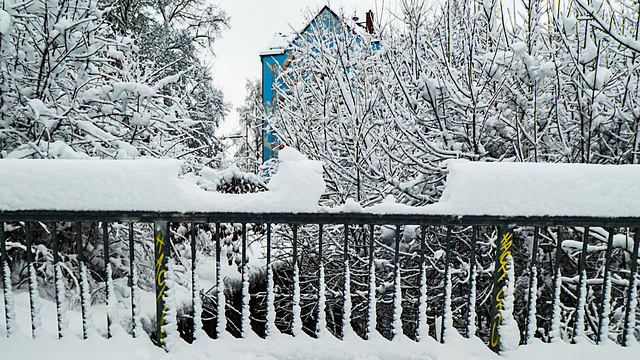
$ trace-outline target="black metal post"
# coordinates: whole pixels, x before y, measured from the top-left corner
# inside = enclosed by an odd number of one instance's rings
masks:
[[[111,273],[110,265],[109,242],[108,225],[107,221],[102,223],[103,233],[104,261],[105,271],[105,283],[106,295],[106,299],[107,331],[107,338],[111,338],[111,330],[110,305],[111,296],[110,281]]]
[[[134,226],[133,222],[129,222],[129,229],[128,233],[129,237],[129,262],[130,268],[129,279],[129,283],[131,298],[131,313],[132,331],[132,335],[134,338],[137,337],[136,310],[136,293],[135,288],[137,285],[135,280],[137,276],[136,273],[137,270],[135,264],[135,247]]]
[[[370,227],[369,252],[368,264],[369,274],[369,294],[368,298],[370,306],[373,306],[373,301],[376,294],[375,289],[376,284],[372,281],[375,274],[375,270],[373,266],[374,254],[374,241],[375,225],[371,224]],[[367,313],[368,318],[367,320],[370,325],[372,320],[370,317],[372,310]],[[369,333],[369,338],[372,335]]]
[[[299,281],[298,252],[297,254],[298,246],[298,224],[293,224],[292,226],[293,240],[292,238],[293,253],[292,272],[293,280],[292,319],[291,325],[292,333],[295,336],[300,335],[296,333],[298,329],[297,328],[298,321],[302,320],[296,318],[297,312],[296,310],[299,309]]]
[[[323,299],[320,298],[323,296],[323,274],[320,272],[323,271],[323,224],[318,224],[318,285],[318,300],[319,304]],[[317,309],[317,314],[316,318],[318,319],[317,332],[325,331],[323,329],[319,328],[324,324],[320,324],[321,312],[325,310],[318,306]]]
[[[575,338],[578,333],[584,332],[584,322],[581,324],[579,324],[579,320],[585,320],[583,319],[585,309],[584,310],[585,305],[582,301],[582,289],[584,284],[586,288],[586,274],[585,267],[589,236],[590,227],[585,227],[584,232],[583,240],[582,249],[580,256],[579,265],[579,281],[577,298],[576,300],[577,302],[575,314],[572,334],[572,338],[571,342],[575,344]],[[583,328],[579,328],[580,325]],[[583,314],[582,316],[579,314]]]
[[[200,296],[199,295],[196,290],[197,289],[196,278],[196,247],[197,229],[195,223],[191,223],[191,271],[192,279],[191,277],[192,293],[192,304],[193,334],[193,338],[195,341],[196,332],[199,325],[196,320],[198,317],[196,311],[196,296]]]
[[[56,222],[51,223],[51,235],[53,244],[54,260],[54,276],[56,295],[57,322],[58,334],[58,338],[61,339],[62,337],[62,308],[60,296],[60,292],[59,285],[63,280],[59,278],[60,274],[59,267],[59,249],[57,237],[57,233]]]
[[[84,286],[85,285],[84,280],[85,263],[83,251],[82,224],[81,222],[76,222],[76,247],[79,265],[79,278],[81,306],[82,324],[82,335],[83,339],[87,339],[87,314],[86,303],[89,299],[85,299],[85,292],[86,290]]]
[[[370,270],[373,265],[374,255],[374,253],[373,255],[374,247],[374,237],[375,225],[371,224],[370,227],[370,232],[369,251],[369,255],[368,264]]]
[[[246,337],[246,333],[250,329],[246,329],[244,321],[246,316],[248,318],[249,314],[245,314],[245,305],[246,305],[248,308],[249,304],[245,304],[246,299],[245,298],[245,286],[247,286],[245,282],[248,282],[246,270],[245,271],[246,263],[247,238],[246,235],[246,223],[242,222],[242,233],[241,256],[241,282],[242,286],[241,295],[241,325],[240,325],[242,337]]]
[[[6,336],[10,337],[11,333],[10,316],[10,311],[7,296],[9,289],[11,285],[10,281],[10,277],[5,273],[6,269],[9,269],[8,264],[8,260],[6,250],[6,237],[4,227],[4,222],[0,222],[0,255],[1,261],[0,268],[0,275],[2,276],[3,290],[4,303],[6,332]]]
[[[608,228],[608,236],[606,253],[605,258],[605,265],[602,292],[602,300],[601,305],[599,309],[599,314],[597,334],[596,343],[597,344],[603,341],[602,336],[602,329],[604,320],[605,312],[605,308],[610,306],[607,299],[610,288],[610,280],[609,276],[611,261],[613,246],[614,232],[614,228]]]
[[[293,223],[292,228],[293,237],[292,241],[293,255],[292,254],[293,261],[292,266],[294,269],[297,265],[298,257],[297,251],[297,247],[298,225]]]
[[[534,310],[535,304],[532,304],[532,289],[535,278],[537,274],[537,255],[539,243],[539,228],[535,226],[534,231],[534,241],[532,246],[532,250],[530,263],[529,268],[529,285],[528,298],[527,303],[528,315],[525,319],[525,329],[524,344],[527,344],[529,337],[529,329],[530,315]]]
[[[267,224],[267,255],[266,253],[267,259],[267,266],[270,267],[271,265],[271,224]]]
[[[476,265],[476,254],[477,238],[478,228],[475,226],[472,227],[471,250],[470,258],[469,275],[469,292],[468,296],[469,302],[468,301],[467,332],[467,337],[469,338],[475,335],[475,316],[471,317],[471,311],[475,312],[475,303],[471,303],[475,301],[475,293],[476,281],[475,277]]]
[[[222,337],[222,333],[226,330],[225,325],[226,313],[225,315],[226,303],[221,274],[221,244],[220,223],[216,223],[215,241],[216,247],[216,276],[217,298],[218,305],[217,310],[217,335],[218,339]]]
[[[427,337],[429,335],[420,332],[424,327],[423,319],[426,319],[426,312],[425,310],[423,314],[422,304],[426,310],[426,298],[427,295],[425,290],[424,297],[424,302],[423,304],[422,294],[423,284],[425,285],[424,288],[426,291],[426,272],[424,271],[425,265],[425,251],[426,229],[426,225],[421,225],[420,246],[420,254],[419,267],[420,275],[418,278],[418,289],[420,289],[420,301],[418,306],[419,312],[418,319],[419,323],[416,327],[416,337],[421,340]],[[423,315],[425,318],[422,318]]]
[[[633,251],[631,255],[630,271],[629,276],[629,284],[627,294],[627,298],[625,310],[625,314],[623,334],[622,343],[623,346],[627,346],[627,338],[632,336],[634,327],[635,329],[635,324],[629,324],[631,315],[632,308],[631,303],[634,297],[633,292],[637,290],[635,286],[635,278],[637,275],[638,268],[637,264],[638,258],[638,254],[640,242],[640,228],[634,228],[634,242]],[[632,334],[629,334],[629,330],[631,330]]]
[[[25,224],[26,252],[27,263],[28,267],[29,277],[29,288],[30,310],[31,327],[32,333],[32,338],[35,338],[36,326],[36,321],[35,317],[37,316],[35,306],[35,301],[34,297],[37,287],[37,280],[35,270],[33,263],[33,259],[32,244],[33,242],[31,228],[31,223],[27,221]]]
[[[444,286],[442,309],[441,314],[442,318],[441,329],[441,337],[440,342],[444,343],[445,334],[446,326],[446,318],[447,306],[451,293],[450,294],[451,289],[448,288],[448,280],[450,276],[450,267],[449,269],[450,262],[451,248],[452,226],[447,226],[446,245],[445,261]]]
[[[562,281],[560,277],[560,266],[562,250],[563,234],[563,227],[558,227],[557,239],[555,256],[554,269],[554,277],[553,284],[554,296],[552,300],[552,308],[554,312],[557,307],[556,301],[560,301],[559,296],[561,289],[561,285],[558,289],[558,282]],[[551,329],[548,329],[548,333],[551,333],[553,329],[553,325],[556,314],[552,313]],[[558,295],[556,298],[556,293]]]
[[[491,314],[490,343],[489,345],[490,349],[497,353],[500,351],[500,337],[499,328],[502,322],[502,312],[504,308],[503,302],[506,295],[504,289],[507,279],[508,266],[513,266],[513,264],[509,265],[509,258],[511,257],[510,248],[513,242],[513,228],[508,226],[499,227],[498,236],[496,243],[496,249],[494,277],[491,306]]]
[[[159,346],[163,346],[166,335],[163,330],[167,308],[165,304],[164,296],[167,290],[166,277],[168,259],[170,255],[170,250],[169,246],[170,238],[168,223],[159,221],[154,223],[154,229],[155,239],[154,243],[155,253],[155,277],[156,299],[156,341]]]
[[[274,324],[272,324],[270,320],[272,315],[271,312],[275,310],[271,307],[272,303],[273,289],[271,285],[273,281],[273,273],[271,261],[271,224],[267,222],[267,232],[266,236],[267,238],[266,251],[267,273],[267,312],[265,321],[266,323],[266,333],[267,337],[274,330]]]
[[[349,225],[344,223],[344,235],[343,258],[343,322],[343,326],[342,333],[344,338],[347,332],[345,327],[350,326],[350,314],[346,314],[347,306],[349,306],[348,312],[351,312],[350,305],[346,303],[348,298],[350,303],[350,279],[348,275],[349,267],[349,256],[348,252],[349,246]]]

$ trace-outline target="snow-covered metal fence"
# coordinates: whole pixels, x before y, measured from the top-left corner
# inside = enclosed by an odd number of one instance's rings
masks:
[[[256,321],[263,323],[262,337],[282,330],[295,336],[325,336],[330,321],[331,333],[346,340],[353,336],[369,338],[382,334],[389,339],[405,336],[421,342],[431,336],[444,343],[453,335],[478,336],[496,351],[527,343],[531,339],[603,342],[615,341],[624,346],[640,337],[638,309],[638,246],[640,242],[640,218],[452,216],[415,214],[321,213],[164,213],[113,211],[0,211],[0,236],[6,336],[22,331],[16,321],[13,295],[25,285],[12,279],[10,263],[24,261],[29,298],[31,333],[35,338],[41,325],[38,303],[39,299],[32,234],[33,224],[47,224],[53,267],[58,337],[64,337],[66,329],[64,273],[75,272],[61,263],[57,227],[63,226],[75,232],[79,305],[84,339],[92,331],[89,313],[92,296],[89,291],[88,261],[103,263],[107,338],[125,322],[133,337],[142,334],[137,276],[143,272],[136,268],[134,223],[154,223],[154,238],[142,241],[153,246],[155,257],[152,274],[156,288],[155,330],[145,329],[159,343],[169,347],[185,331],[196,338],[208,338],[203,329],[203,300],[208,294],[199,290],[197,239],[203,225],[209,226],[213,235],[208,241],[215,246],[215,275],[210,316],[217,319],[208,335],[219,338],[227,335],[231,293],[224,291],[221,224],[239,224],[239,300],[237,337],[250,337]],[[130,321],[116,319],[117,301],[114,287],[109,226],[118,224],[128,230]],[[188,246],[190,264],[181,264],[190,274],[190,329],[178,329],[177,262],[170,260],[177,250],[171,244],[177,223],[185,224],[180,235]],[[255,237],[264,258],[265,293],[260,302],[253,302],[247,243],[248,225],[260,225],[260,235]],[[102,259],[86,259],[83,250],[89,238],[83,235],[83,223],[102,222]],[[274,247],[275,226],[279,226],[290,245]],[[7,244],[24,250],[25,259],[10,258]],[[273,305],[277,297],[289,296],[286,311]],[[340,279],[326,279],[325,272],[330,266]],[[7,233],[14,237],[20,227],[24,238],[8,240]],[[289,277],[287,284],[275,287],[274,280]],[[329,295],[335,306],[328,310]],[[330,290],[327,285],[330,280],[336,285]],[[457,265],[455,273],[450,265],[455,261]],[[385,250],[388,256],[375,256]]]

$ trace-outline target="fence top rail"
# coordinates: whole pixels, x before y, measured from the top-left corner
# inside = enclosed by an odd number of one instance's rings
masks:
[[[52,222],[87,222],[96,221],[119,222],[124,221],[147,222],[161,221],[174,222],[223,223],[280,223],[303,224],[367,224],[382,225],[386,224],[411,225],[463,225],[494,226],[509,225],[532,226],[590,226],[613,227],[640,227],[640,217],[596,217],[574,216],[504,216],[482,215],[402,214],[389,213],[385,214],[354,212],[328,212],[306,213],[274,212],[253,213],[247,212],[162,212],[134,211],[69,211],[47,210],[20,210],[18,211],[0,211],[0,221],[9,222],[13,221]]]

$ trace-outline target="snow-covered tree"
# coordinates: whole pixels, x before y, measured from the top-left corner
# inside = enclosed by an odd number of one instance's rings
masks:
[[[179,50],[165,49],[164,54],[174,58],[151,62],[148,53],[153,47],[135,38],[135,32],[121,31],[107,21],[104,4],[93,0],[69,0],[54,2],[37,0],[29,3],[4,1],[0,72],[2,76],[0,118],[0,149],[2,157],[21,158],[68,158],[92,156],[105,158],[154,157],[175,157],[197,162],[215,157],[220,147],[213,136],[213,130],[226,108],[219,93],[211,85],[210,79],[189,77],[188,73],[204,73],[196,61],[194,46],[202,37],[197,33],[180,41],[182,45],[192,52],[182,57]],[[173,27],[186,26],[185,32],[192,32],[187,18],[176,17]]]

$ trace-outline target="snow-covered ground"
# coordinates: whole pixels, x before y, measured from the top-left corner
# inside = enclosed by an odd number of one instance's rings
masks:
[[[120,335],[108,340],[103,338],[54,340],[50,338],[34,341],[24,338],[0,339],[1,359],[26,359],[103,360],[130,360],[173,359],[207,360],[220,359],[247,360],[320,360],[365,359],[406,360],[431,359],[436,360],[493,359],[536,360],[544,359],[579,360],[616,358],[616,360],[637,359],[640,353],[638,348],[621,348],[615,345],[572,345],[564,343],[552,344],[536,343],[521,347],[517,350],[500,356],[493,353],[484,345],[473,339],[459,339],[452,343],[443,345],[435,342],[417,343],[407,340],[400,340],[392,343],[385,340],[343,342],[335,339],[318,340],[307,338],[293,339],[287,336],[277,336],[268,340],[254,339],[203,340],[191,345],[185,344],[174,351],[167,353],[144,339],[134,339],[126,335]]]
[[[339,340],[329,334],[317,340],[304,335],[294,338],[288,335],[277,334],[263,340],[252,334],[245,339],[236,339],[228,336],[220,340],[202,338],[191,344],[181,341],[168,352],[152,344],[147,335],[134,339],[120,328],[109,340],[104,337],[106,324],[104,307],[92,306],[92,319],[96,329],[87,340],[81,340],[81,317],[77,311],[68,311],[66,315],[69,321],[69,334],[60,341],[56,337],[55,303],[41,300],[42,330],[35,340],[31,340],[27,292],[20,292],[16,294],[16,318],[20,331],[10,338],[6,337],[3,312],[0,317],[0,360],[50,359],[71,360],[124,360],[179,359],[202,360],[227,359],[240,360],[327,360],[358,359],[413,360],[421,359],[444,360],[471,359],[484,360],[495,359],[536,360],[542,359],[579,360],[614,358],[618,360],[637,360],[640,356],[640,344],[625,348],[609,342],[596,346],[585,341],[576,346],[562,341],[546,344],[534,339],[532,344],[519,347],[515,350],[496,355],[479,338],[467,339],[455,333],[448,336],[447,343],[441,344],[429,336],[423,342],[416,342],[404,337],[389,341],[379,336],[367,341],[355,336],[346,341]],[[0,296],[0,308],[4,308],[1,300]]]
[[[22,359],[109,360],[189,359],[194,360],[232,359],[237,360],[272,359],[311,360],[372,359],[398,360],[421,359],[445,360],[464,359],[493,359],[536,360],[543,359],[580,360],[614,358],[618,360],[636,360],[640,355],[639,346],[625,348],[612,344],[597,345],[587,344],[573,345],[563,342],[551,344],[545,344],[536,340],[533,344],[520,347],[514,351],[497,355],[478,339],[467,339],[456,337],[446,344],[441,344],[430,338],[424,342],[418,343],[406,338],[394,341],[380,339],[367,341],[356,339],[341,341],[335,338],[315,339],[304,336],[295,339],[287,335],[277,335],[265,340],[259,338],[241,339],[229,338],[222,340],[202,339],[192,344],[182,343],[168,353],[152,344],[148,338],[133,338],[126,334],[120,334],[108,339],[96,335],[84,341],[75,336],[61,340],[55,339],[51,336],[43,336],[35,341],[23,336],[9,338],[0,338],[0,359]]]

